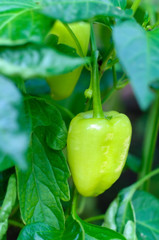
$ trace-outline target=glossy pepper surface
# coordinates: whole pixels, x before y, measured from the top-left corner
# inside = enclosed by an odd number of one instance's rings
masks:
[[[56,76],[48,78],[47,81],[51,89],[51,96],[56,100],[60,100],[66,98],[70,96],[80,76],[83,67],[80,67],[69,73]],[[88,48],[90,36],[90,25],[89,23],[81,22],[76,22],[78,23],[74,23],[68,24],[69,27],[78,40],[79,43],[81,47],[83,54],[83,56],[86,56]],[[82,56],[76,43],[69,31],[63,23],[59,21],[56,21],[50,33],[55,35],[58,36],[58,44],[64,44],[69,46],[75,49],[78,55]]]
[[[68,134],[67,144],[68,154],[68,160],[74,182],[76,187],[80,194],[84,196],[96,196],[102,193],[112,185],[119,177],[125,164],[127,156],[131,138],[131,133],[132,131],[131,124],[127,116],[114,111],[104,112],[105,118],[93,118],[93,111],[88,111],[90,112],[81,113],[76,116],[71,122]]]

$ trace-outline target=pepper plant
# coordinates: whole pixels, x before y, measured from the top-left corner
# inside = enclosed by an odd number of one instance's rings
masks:
[[[51,240],[55,239],[60,240],[153,240],[159,239],[159,222],[158,177],[159,171],[157,159],[158,149],[159,111],[159,5],[157,0],[136,0],[132,1],[120,0],[53,0],[0,0],[0,240]],[[134,117],[136,113],[135,108],[140,116],[138,123]]]

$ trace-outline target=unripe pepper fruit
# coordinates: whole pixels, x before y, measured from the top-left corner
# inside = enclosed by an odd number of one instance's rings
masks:
[[[56,76],[50,77],[46,79],[51,89],[51,95],[53,99],[57,100],[61,100],[66,98],[70,96],[80,76],[83,67],[79,67],[71,72],[64,74]],[[87,54],[90,36],[90,24],[85,22],[79,22],[75,23],[72,23],[68,24],[74,34],[78,40],[82,50],[84,56],[88,55]],[[53,27],[50,32],[50,34],[54,34],[54,35],[58,36],[58,44],[64,44],[69,46],[75,49],[78,55],[82,57],[80,52],[75,41],[68,30],[62,22],[58,21],[56,21]]]
[[[96,196],[102,193],[112,185],[119,177],[125,164],[127,156],[130,143],[132,130],[130,121],[127,116],[114,111],[104,112],[105,118],[93,118],[93,111],[88,111],[90,112],[81,113],[76,116],[71,122],[69,129],[67,142],[68,156],[68,160],[74,182],[76,187],[80,194],[87,197],[90,196]]]

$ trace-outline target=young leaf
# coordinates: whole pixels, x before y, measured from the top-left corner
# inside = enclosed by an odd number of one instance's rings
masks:
[[[59,240],[62,233],[58,230],[52,227],[45,223],[32,223],[34,224],[30,224],[23,228],[23,229],[20,233],[17,240]]]
[[[137,227],[136,225],[137,232],[137,236],[138,240],[148,239],[152,239],[155,240],[159,239],[159,200],[150,194],[146,192],[142,191],[136,191],[134,195],[132,201],[134,208],[136,217],[136,221]]]
[[[8,228],[8,219],[16,200],[16,180],[15,175],[11,175],[11,177],[9,179],[6,195],[4,199],[3,203],[0,209],[0,238],[1,240],[6,233]]]
[[[55,18],[53,19],[58,19],[64,22],[74,22],[82,20],[86,20],[98,16],[108,16],[122,18],[130,18],[130,14],[116,7],[118,6],[117,1],[105,0],[93,0],[95,1],[89,0],[53,0],[55,1],[49,0],[42,0],[41,7],[40,11],[50,17]]]
[[[119,22],[115,27],[113,33],[114,40],[117,53],[118,56],[129,77],[135,94],[140,106],[143,110],[147,109],[150,104],[154,98],[153,94],[149,88],[149,84],[159,78],[159,71],[158,67],[159,63],[159,29],[147,32],[137,23],[134,21],[125,21],[123,22]]]
[[[0,171],[4,170],[7,166],[10,167],[13,163],[22,169],[25,169],[27,165],[26,162],[26,158],[25,154],[28,146],[28,137],[26,127],[24,123],[23,102],[22,96],[18,90],[13,83],[6,78],[0,76],[0,110],[1,108],[0,115],[0,134],[1,138],[0,145]],[[7,160],[6,165],[4,164]]]
[[[0,48],[0,72],[5,75],[13,77],[13,76],[20,77],[26,79],[37,77],[45,78],[50,76],[57,75],[69,72],[77,68],[82,65],[86,64],[90,62],[90,58],[87,57],[83,58],[77,57],[77,55],[73,56],[68,55],[46,46],[34,45],[29,45],[25,46],[11,48]]]

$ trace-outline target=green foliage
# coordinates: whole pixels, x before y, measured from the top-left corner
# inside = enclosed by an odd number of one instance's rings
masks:
[[[37,12],[38,1],[30,0],[26,2],[25,0],[21,1],[13,0],[11,3],[10,0],[2,0],[0,3],[0,45],[4,46],[5,45],[11,46],[20,45],[30,42],[38,43],[39,42],[43,42],[52,25],[53,21],[45,16]]]
[[[138,240],[147,239],[158,239],[159,235],[158,234],[158,229],[159,225],[158,214],[159,200],[150,194],[140,190],[136,191],[138,187],[139,187],[146,181],[151,175],[144,178],[146,179],[142,179],[131,186],[120,191],[117,198],[112,202],[107,211],[105,215],[105,218],[103,226],[109,227],[112,229],[117,229],[117,231],[121,233],[129,240],[133,240],[140,239]],[[159,169],[155,172],[158,173]],[[145,216],[146,213],[146,218]]]
[[[0,93],[0,100],[1,98],[0,107],[1,111],[0,112],[0,133],[1,137],[0,146],[0,171],[12,166],[13,163],[22,169],[26,169],[27,165],[25,157],[28,145],[28,138],[26,126],[24,120],[24,112],[23,99],[19,91],[13,83],[4,77],[0,76],[0,86],[1,84]]]
[[[28,225],[21,231],[21,232],[17,240],[35,240],[40,240],[38,239],[45,240],[50,240],[54,239],[55,240],[59,240],[59,238],[61,234],[58,230],[52,227],[45,223],[33,223]]]
[[[130,78],[131,83],[135,94],[142,109],[147,109],[150,104],[154,98],[152,91],[150,91],[149,86],[152,82],[159,78],[158,63],[159,65],[159,28],[152,31],[147,32],[138,24],[134,21],[126,21],[118,23],[114,29],[114,39],[116,47],[117,53],[120,59],[122,64]]]
[[[85,239],[87,240],[91,240],[92,238],[96,240],[105,239],[112,240],[110,239],[119,240],[126,240],[125,237],[118,233],[109,229],[104,228],[97,226],[84,222],[83,223],[83,227],[85,231]]]
[[[69,172],[64,155],[61,150],[66,144],[66,137],[67,131],[60,114],[56,108],[49,105],[43,100],[35,98],[30,98],[26,100],[26,114],[28,118],[28,125],[30,128],[30,143],[27,156],[27,160],[29,166],[26,172],[19,170],[17,170],[19,196],[22,218],[25,223],[45,222],[58,229],[64,228],[64,217],[61,204],[60,199],[69,201],[69,191],[67,181],[68,176],[69,178]]]
[[[10,77],[20,77],[24,79],[27,79],[35,77],[39,77],[44,78],[55,75],[66,73],[76,68],[89,62],[89,58],[83,58],[75,57],[63,54],[55,49],[50,48],[46,46],[34,45],[30,45],[26,46],[16,47],[14,49],[4,48],[4,47],[0,49],[0,72]],[[56,59],[56,61],[53,60]]]
[[[93,18],[97,16],[106,16],[122,18],[128,18],[131,16],[132,12],[127,13],[126,11],[118,9],[117,7],[125,6],[125,0],[123,1],[98,0],[91,1],[89,0],[82,0],[84,1],[78,0],[54,0],[54,1],[53,5],[51,0],[42,0],[40,11],[41,12],[54,19],[58,19],[64,22],[74,22],[82,20],[87,20]]]
[[[8,227],[8,219],[11,212],[14,206],[16,199],[16,180],[15,175],[11,175],[10,179],[9,180],[6,194],[2,205],[0,211],[0,238],[1,240],[7,231]]]
[[[74,220],[72,216],[69,216],[66,221],[66,225],[65,225],[66,227],[62,235],[61,240],[69,239],[72,240],[76,239],[79,240],[84,239],[84,232],[82,226],[75,220]]]
[[[159,7],[158,0],[128,0],[11,0],[0,0],[0,240],[7,240],[10,232],[14,235],[13,226],[19,234],[17,240],[141,240],[159,240],[159,201],[155,192],[156,182],[154,188],[150,181],[151,177],[159,173],[159,169],[151,171],[153,167],[158,166],[158,147],[156,147],[159,127]],[[101,93],[104,110],[109,111],[113,109],[119,112],[127,113],[132,121],[133,131],[133,141],[131,147],[131,151],[128,155],[124,174],[114,186],[99,198],[81,198],[75,189],[67,161],[67,130],[74,115],[95,108],[95,97],[98,103],[96,107],[97,113],[101,105],[99,87],[99,80],[101,80]],[[80,57],[74,48],[59,43],[58,36],[49,35],[55,20],[61,20],[68,30],[68,23],[82,21],[90,23],[92,27],[90,48],[86,57]],[[77,84],[71,96],[63,101],[56,101],[51,98],[46,79],[50,77],[70,73],[78,67],[85,67]],[[84,92],[88,87],[94,99],[85,99]],[[91,217],[103,211],[100,202],[104,202],[106,211],[105,215]],[[70,30],[70,33],[80,50],[80,43]],[[137,101],[138,108],[133,101],[133,95]],[[87,149],[89,139],[84,143]],[[88,212],[92,205],[91,216]],[[145,118],[148,122],[145,128]],[[153,192],[156,196],[154,196],[148,192]],[[91,79],[95,80],[93,85]],[[135,179],[139,179],[134,184]],[[128,187],[127,179],[130,183]]]

